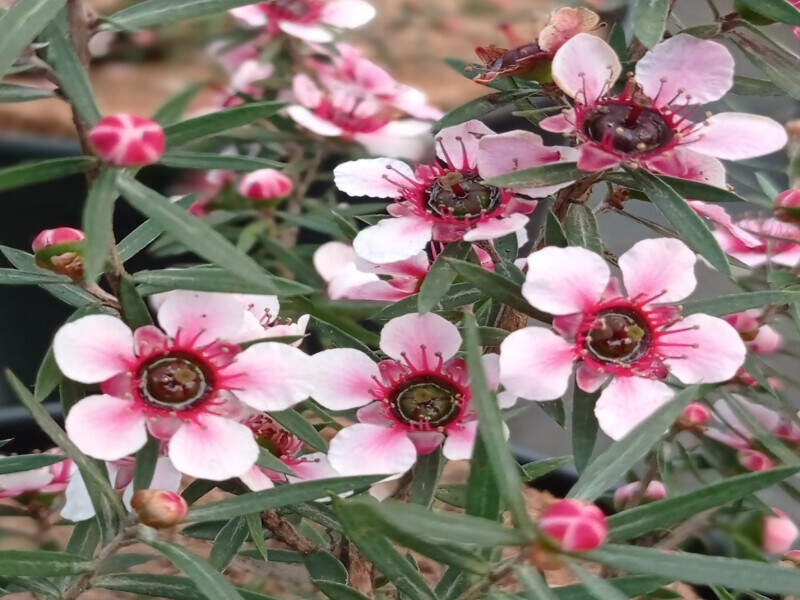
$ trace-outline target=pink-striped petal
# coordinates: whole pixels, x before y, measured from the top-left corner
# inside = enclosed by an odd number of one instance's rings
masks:
[[[194,340],[195,345],[204,345],[219,340],[226,340],[233,337],[243,328],[245,311],[243,304],[235,294],[214,293],[178,290],[169,294],[158,310],[158,321],[162,328],[172,337],[179,337],[183,341]]]
[[[785,146],[788,140],[785,128],[775,120],[764,116],[746,113],[728,112],[715,114],[704,121],[705,125],[698,128],[697,133],[691,135],[687,143],[690,150],[725,160],[740,160],[752,158],[776,152]]]

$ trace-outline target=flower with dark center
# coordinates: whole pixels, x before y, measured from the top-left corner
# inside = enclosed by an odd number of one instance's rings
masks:
[[[743,364],[746,350],[736,330],[724,320],[704,314],[693,314],[684,318],[675,303],[690,295],[696,284],[694,269],[696,255],[677,239],[651,239],[640,241],[619,257],[619,265],[627,291],[623,292],[603,258],[587,249],[547,247],[528,256],[528,271],[522,293],[532,306],[555,315],[552,331],[541,327],[530,327],[513,332],[502,342],[500,358],[500,382],[512,393],[531,400],[544,401],[560,397],[566,392],[576,362],[576,384],[586,392],[595,392],[610,380],[600,394],[594,411],[601,428],[614,439],[619,439],[673,396],[673,391],[663,381],[670,373],[686,384],[728,381]]]

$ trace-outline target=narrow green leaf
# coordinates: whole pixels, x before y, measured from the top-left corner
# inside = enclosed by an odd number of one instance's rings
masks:
[[[528,600],[557,600],[557,596],[550,588],[540,572],[528,565],[518,565],[514,570],[521,585],[524,591],[523,596]]]
[[[686,405],[698,395],[699,386],[691,386],[680,392],[669,402],[662,406],[589,464],[569,493],[567,497],[593,501],[618,482],[631,467],[643,457],[663,436],[682,412]]]
[[[305,565],[312,579],[332,582],[345,585],[348,581],[348,572],[346,567],[336,558],[331,553],[324,550],[320,550],[310,554],[305,557]]]
[[[160,449],[160,441],[151,436],[146,443],[136,454],[135,472],[133,484],[135,490],[144,490],[150,487],[155,471]]]
[[[160,558],[158,554],[130,553],[120,553],[105,560],[97,570],[97,575],[105,575],[115,573],[122,573],[127,571],[132,567]]]
[[[796,100],[800,100],[800,61],[795,54],[790,52],[752,25],[744,22],[743,26],[728,32],[728,36],[746,56],[751,63],[765,74],[772,83]]]
[[[188,19],[219,14],[230,9],[253,3],[247,0],[147,0],[114,13],[108,20],[114,28],[122,30],[134,30],[162,26],[175,22]]]
[[[180,120],[198,94],[204,87],[204,83],[192,83],[180,91],[170,98],[153,114],[152,119],[156,121],[163,126],[171,125]]]
[[[91,186],[84,206],[82,226],[86,236],[86,244],[84,260],[85,267],[85,277],[87,281],[94,281],[103,273],[111,245],[114,241],[113,224],[114,205],[118,195],[116,188],[117,169],[110,167],[102,167]]]
[[[293,409],[289,409],[282,411],[274,411],[269,413],[277,422],[301,440],[320,452],[327,452],[328,448],[328,444],[315,428],[298,412]]]
[[[747,8],[763,16],[773,20],[795,26],[800,26],[800,10],[786,0],[738,0],[738,4]]]
[[[9,268],[0,268],[0,285],[36,285],[64,283],[69,282],[69,279],[63,276],[48,272],[38,273],[31,273]]]
[[[100,539],[100,534],[96,519],[89,519],[77,523],[74,528],[67,545],[66,552],[89,559],[93,557],[96,548]]]
[[[56,16],[66,4],[66,0],[26,0],[14,4],[0,16],[0,77],[5,76],[15,62],[23,53],[27,47],[36,37]]]
[[[545,229],[545,237],[546,245],[550,246],[565,247],[569,244],[566,234],[561,224],[558,219],[552,211],[548,211],[546,218]]]
[[[260,513],[252,513],[244,516],[245,522],[247,526],[250,539],[261,557],[265,562],[269,562],[269,552],[264,540],[264,532],[262,523]]]
[[[324,580],[315,580],[311,580],[317,588],[332,600],[369,600],[368,598],[352,588],[346,585],[337,582]]]
[[[633,23],[633,29],[636,36],[647,48],[652,48],[661,41],[665,31],[667,19],[670,7],[670,0],[636,0],[633,9],[632,17]]]
[[[594,413],[594,408],[600,392],[590,393],[584,392],[576,383],[573,393],[572,416],[572,448],[575,466],[579,474],[583,472],[590,460],[593,453],[598,431],[598,423]]]
[[[435,589],[435,593],[440,600],[454,600],[467,590],[471,582],[471,574],[465,572],[455,567],[450,566],[440,580]]]
[[[486,448],[485,441],[479,436],[475,441],[470,467],[470,473],[463,496],[463,506],[467,514],[477,517],[481,517],[493,521],[499,521],[502,514],[502,501],[497,479],[493,474],[492,467]]]
[[[627,171],[636,179],[644,192],[650,200],[662,213],[680,235],[682,240],[693,250],[704,257],[724,275],[731,276],[730,265],[724,252],[703,219],[696,213],[676,191],[662,179],[648,172],[641,170]]]
[[[577,163],[553,163],[527,169],[523,169],[506,174],[485,179],[484,184],[500,187],[541,187],[569,182],[578,178],[584,173],[577,168]]]
[[[454,109],[446,114],[433,125],[433,129],[436,133],[442,129],[460,124],[473,119],[478,119],[506,105],[512,104],[516,100],[521,99],[533,94],[535,90],[521,90],[513,89],[494,93],[474,99]]]
[[[259,457],[256,463],[259,467],[271,470],[289,475],[296,476],[295,472],[282,461],[267,449],[259,446]]]
[[[572,456],[561,456],[534,461],[521,466],[522,476],[524,482],[532,482],[539,478],[544,476],[565,466],[574,460]]]
[[[217,169],[235,171],[252,171],[267,168],[280,168],[284,165],[278,161],[257,157],[222,155],[223,154],[177,150],[171,150],[163,155],[159,161],[159,164],[170,167],[185,169],[206,170]]]
[[[94,564],[83,557],[61,552],[10,550],[0,550],[0,576],[14,576],[23,573],[27,576],[36,577],[49,577],[80,574],[93,570]]]
[[[55,94],[50,90],[26,86],[4,83],[0,84],[0,103],[11,103],[26,102],[55,97]]]
[[[463,259],[469,250],[469,245],[463,244],[451,244],[436,258],[428,274],[423,280],[417,296],[417,309],[420,314],[424,314],[432,310],[447,293],[457,274],[447,261],[448,258]]]
[[[607,580],[611,584],[622,592],[629,598],[635,598],[655,591],[671,582],[671,580],[647,575],[636,575],[634,576],[612,578]],[[582,584],[576,584],[572,585],[559,587],[552,590],[555,594],[558,600],[586,600],[586,590]]]
[[[163,227],[153,219],[149,219],[140,225],[118,243],[117,250],[121,261],[125,262],[140,252],[159,237],[164,231]],[[188,208],[192,203],[196,199],[194,195],[188,195],[174,203],[183,208]]]
[[[316,333],[317,337],[327,338],[332,342],[335,347],[353,348],[357,349],[374,358],[376,356],[369,346],[367,341],[363,337],[359,337],[339,326],[341,323],[334,324],[321,317],[314,315],[311,321],[309,328]],[[366,333],[371,335],[371,331]]]
[[[715,316],[723,316],[755,308],[760,308],[770,305],[779,305],[790,304],[800,301],[800,291],[780,290],[765,290],[759,291],[739,293],[686,301],[682,303],[682,314],[687,315],[697,313],[703,313]]]
[[[734,76],[734,84],[729,93],[741,95],[773,96],[782,95],[782,90],[770,81],[741,76]]]
[[[692,199],[701,198],[707,202],[717,203],[738,202],[746,202],[746,200],[732,191],[722,188],[691,180],[659,175],[660,179],[665,182],[683,197]],[[641,182],[636,179],[628,173],[622,172],[610,172],[604,175],[604,180],[632,189],[641,190]]]
[[[264,273],[259,279],[260,285],[256,286],[249,280],[245,280],[221,268],[209,267],[190,267],[186,268],[170,268],[152,271],[140,271],[134,274],[134,281],[145,286],[165,290],[181,289],[230,293],[259,293],[283,296],[303,295],[313,293],[314,289],[298,282]]]
[[[67,304],[80,308],[85,308],[89,305],[97,304],[97,298],[70,283],[44,283],[38,285],[44,290]],[[21,271],[42,275],[55,275],[49,271],[37,266],[33,255],[7,246],[0,246],[0,250],[10,263]]]
[[[439,302],[438,308],[445,310],[459,308],[476,302],[486,297],[482,291],[476,289],[474,285],[467,283],[458,283],[451,286],[449,290]],[[371,319],[381,321],[417,311],[418,295],[414,295],[388,305],[383,308],[372,316]]]
[[[167,143],[170,149],[187,143],[196,139],[220,133],[235,128],[243,126],[260,119],[272,116],[285,106],[282,102],[256,102],[218,111],[211,114],[193,118],[167,126],[164,130],[167,136]]]
[[[430,508],[435,494],[439,478],[443,469],[445,461],[440,447],[435,451],[419,458],[412,469],[411,474],[412,479],[409,488],[409,502]]]
[[[122,573],[96,577],[92,579],[92,587],[125,592],[141,595],[168,598],[172,600],[197,600],[200,596],[205,595],[205,591],[201,591],[202,581],[194,581],[190,578],[170,575],[159,575],[143,573]],[[278,600],[272,597],[241,588],[235,588],[239,595],[232,598],[246,600]],[[223,600],[224,596],[219,599]]]
[[[62,462],[66,457],[46,454],[34,454],[30,455],[26,455],[10,456],[6,457],[0,456],[0,474],[6,474],[27,471],[44,467]]]
[[[568,209],[565,227],[565,234],[569,245],[583,247],[601,255],[603,254],[603,244],[596,219],[590,208],[584,204],[571,204]]]
[[[612,47],[618,56],[620,62],[624,62],[628,61],[627,41],[626,39],[624,27],[619,23],[614,23],[611,28],[608,38],[609,45]]]
[[[120,280],[120,295],[121,309],[123,320],[133,329],[153,324],[153,320],[146,303],[139,294],[133,281],[128,275],[123,275]]]
[[[97,163],[96,158],[85,156],[78,156],[34,161],[28,161],[9,167],[0,170],[0,191],[8,190],[62,178],[67,176],[85,172],[95,167]]]
[[[215,538],[209,557],[209,564],[218,571],[224,571],[239,551],[246,540],[249,534],[247,523],[244,517],[237,517],[232,519],[222,527]]]

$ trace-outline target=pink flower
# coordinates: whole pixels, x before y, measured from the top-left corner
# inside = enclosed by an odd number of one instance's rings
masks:
[[[634,499],[638,498],[642,487],[642,482],[635,482],[622,486],[615,491],[613,498],[614,507],[618,511],[624,510],[631,507]],[[641,497],[640,505],[664,499],[668,496],[666,488],[662,482],[658,481],[651,481],[648,485],[644,493]]]
[[[576,552],[592,550],[604,544],[608,535],[608,526],[606,518],[602,511],[595,505],[585,501],[573,499],[565,499],[558,502],[543,512],[539,519],[538,523],[540,530],[551,538],[566,552]]]
[[[427,254],[423,251],[412,257],[401,261],[379,265],[367,262],[357,257],[351,245],[333,241],[321,245],[314,254],[313,260],[315,268],[328,285],[328,296],[335,300],[343,298],[394,302],[418,293],[419,289],[431,266]]]
[[[697,154],[718,159],[740,160],[774,152],[786,145],[787,135],[783,126],[770,118],[743,113],[720,113],[698,121],[691,120],[699,105],[720,99],[731,88],[735,62],[728,50],[719,43],[678,34],[662,42],[646,53],[636,66],[635,80],[631,80],[621,94],[612,94],[611,88],[621,73],[621,65],[615,51],[600,38],[582,32],[565,43],[556,53],[552,65],[553,78],[563,92],[575,100],[574,109],[542,121],[541,125],[545,130],[577,135],[580,146],[579,169],[591,171],[613,168],[623,163],[635,163],[649,170],[669,175],[684,170],[682,163],[699,161]]]
[[[66,275],[76,281],[82,280],[84,271],[83,255],[85,235],[83,231],[68,227],[60,227],[54,229],[44,230],[39,233],[32,242],[32,247],[37,265],[62,275]]]
[[[44,249],[63,244],[83,241],[86,237],[84,232],[78,229],[67,227],[59,227],[59,228],[44,230],[37,234],[32,243],[32,249],[34,253]]]
[[[387,209],[391,217],[363,230],[356,237],[353,244],[358,256],[375,263],[395,262],[409,258],[422,251],[431,240],[439,242],[490,240],[523,230],[528,221],[527,215],[535,209],[537,202],[530,199],[544,197],[569,184],[509,189],[485,185],[482,179],[521,169],[568,160],[573,156],[573,149],[565,147],[545,147],[540,137],[530,132],[520,131],[496,134],[479,121],[473,120],[460,125],[443,129],[437,138],[438,162],[412,167],[403,162],[386,158],[356,160],[344,163],[334,169],[336,187],[349,195],[394,198],[396,202]]]
[[[158,439],[169,440],[169,457],[178,470],[191,476],[219,480],[242,475],[256,462],[257,446],[249,429],[238,422],[248,414],[248,407],[258,410],[283,410],[307,397],[307,355],[290,345],[271,342],[254,344],[243,351],[229,339],[245,330],[247,313],[237,295],[172,292],[158,309],[158,320],[163,330],[149,325],[132,332],[120,319],[106,315],[91,315],[62,326],[54,338],[55,360],[66,377],[84,383],[101,383],[102,394],[92,395],[78,402],[66,417],[66,432],[84,453],[103,460],[116,460],[136,452],[147,440],[148,431]]]
[[[759,450],[749,449],[740,450],[737,454],[737,460],[744,469],[755,472],[769,470],[774,468],[774,461],[765,454]]]
[[[714,405],[714,411],[717,418],[712,427],[705,432],[707,436],[744,453],[739,455],[740,463],[746,468],[753,470],[760,470],[771,467],[772,460],[753,448],[757,442],[755,434],[744,420],[740,419],[738,413],[730,404],[728,400],[719,400]],[[800,444],[800,427],[787,416],[781,414],[777,411],[734,394],[737,404],[743,410],[765,430],[787,442],[794,444]]]
[[[796,267],[800,261],[800,227],[793,224],[771,219],[746,219],[738,221],[737,225],[750,236],[756,239],[757,243],[751,243],[725,229],[716,229],[714,234],[722,249],[727,253],[753,268],[765,265],[770,262],[779,265],[790,267]]]
[[[628,295],[623,293],[603,257],[580,247],[548,247],[529,255],[527,276],[521,292],[532,306],[555,315],[553,331],[539,327],[530,327],[511,333],[501,345],[501,381],[506,388],[520,397],[538,401],[560,398],[567,390],[574,363],[578,363],[576,381],[581,390],[595,392],[611,377],[594,407],[601,429],[614,439],[619,439],[673,396],[673,390],[661,381],[670,373],[686,384],[719,382],[729,380],[743,363],[746,349],[736,330],[722,319],[703,314],[695,314],[682,318],[679,307],[672,304],[688,296],[695,288],[694,266],[697,256],[679,240],[662,238],[640,241],[619,257],[619,265]]]
[[[686,406],[682,414],[681,419],[692,425],[701,425],[707,423],[711,418],[711,410],[705,405],[698,402],[692,402]]]
[[[357,350],[344,348],[323,351],[313,357],[314,399],[331,410],[344,410],[361,407],[357,412],[359,423],[342,429],[330,442],[329,459],[334,469],[343,475],[370,474],[402,474],[414,464],[418,456],[434,452],[442,443],[444,456],[452,460],[470,459],[477,428],[477,416],[472,407],[468,373],[465,362],[455,356],[463,341],[456,326],[434,313],[410,314],[390,320],[381,331],[380,349],[390,358],[377,364],[367,355]],[[487,354],[482,359],[488,380],[496,388],[497,374],[497,355]],[[502,395],[501,402],[507,405],[508,395]]]
[[[351,29],[359,27],[370,21],[375,15],[375,9],[364,0],[272,0],[229,10],[234,17],[251,27],[265,27],[273,35],[283,33],[311,42],[327,43],[334,40],[333,29]]]
[[[253,491],[259,491],[273,487],[273,482],[294,482],[306,480],[324,479],[339,476],[337,472],[331,467],[326,455],[321,452],[302,454],[303,442],[266,415],[261,414],[250,418],[245,424],[252,430],[258,444],[270,452],[294,472],[296,476],[291,476],[255,465],[244,475],[239,478]]]
[[[333,85],[320,88],[308,75],[300,74],[293,78],[293,92],[298,103],[289,106],[286,111],[296,123],[316,134],[325,137],[337,137],[363,145],[372,154],[387,154],[417,160],[427,151],[430,137],[430,122],[416,119],[395,119],[396,109],[373,95],[351,86]]]
[[[781,346],[783,342],[782,336],[775,329],[768,325],[762,323],[761,318],[762,316],[761,311],[754,309],[726,316],[725,320],[731,324],[739,333],[747,348],[754,353],[765,354],[772,353],[778,350]]]
[[[255,200],[275,200],[283,198],[292,192],[294,185],[292,179],[280,172],[269,168],[252,171],[246,175],[239,184],[238,189],[240,194],[247,198]]]
[[[799,532],[798,528],[790,518],[782,511],[773,508],[774,515],[765,516],[763,523],[763,532],[762,547],[765,553],[770,554],[782,554],[788,551],[798,536]]]
[[[60,494],[66,490],[70,469],[72,464],[70,460],[64,460],[58,463],[32,470],[5,474],[0,474],[0,499],[17,497],[28,494]],[[50,455],[61,455],[61,450],[56,448],[44,453]]]
[[[153,164],[159,160],[165,151],[166,137],[163,128],[156,122],[136,115],[125,113],[105,117],[94,126],[89,133],[89,139],[100,159],[110,164],[123,167]]]

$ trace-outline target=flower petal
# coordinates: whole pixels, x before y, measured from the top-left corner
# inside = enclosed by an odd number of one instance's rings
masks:
[[[352,263],[355,258],[355,252],[351,246],[337,241],[323,243],[313,254],[313,263],[316,270],[325,281],[329,283],[347,267],[348,263]]]
[[[403,473],[413,466],[417,458],[416,448],[403,430],[360,423],[342,429],[331,441],[328,456],[330,463],[337,472],[344,476],[378,474],[390,475]]]
[[[298,477],[288,476],[290,482],[306,480],[314,480],[338,477],[339,473],[332,467],[328,459],[327,455],[321,452],[317,452],[304,455],[300,458],[292,461],[290,466]]]
[[[699,128],[686,142],[692,151],[727,160],[740,160],[752,158],[772,153],[784,147],[788,140],[786,131],[782,125],[773,119],[764,116],[746,113],[727,112],[714,114],[705,121],[706,125]]]
[[[433,224],[425,219],[418,217],[393,217],[382,220],[378,223],[359,232],[353,242],[354,249],[359,256],[373,263],[387,263],[399,261],[412,257],[422,250],[431,239]]]
[[[598,390],[605,382],[608,378],[610,374],[596,370],[585,363],[581,362],[576,371],[576,383],[580,389],[588,393],[592,393]]]
[[[604,41],[598,37],[585,33],[581,33],[568,40],[556,53],[552,62],[552,74],[554,82],[569,96],[584,104],[591,104],[618,79],[622,69],[619,59],[615,51]]]
[[[577,165],[580,170],[590,172],[615,168],[621,164],[621,158],[612,152],[608,152],[593,142],[584,142],[579,148],[580,154]]]
[[[206,414],[196,421],[183,424],[172,437],[169,444],[169,456],[176,469],[189,476],[217,481],[245,475],[255,463],[258,456],[258,446],[249,427],[225,418]]]
[[[376,12],[373,6],[363,0],[333,0],[326,3],[321,16],[321,20],[326,23],[336,27],[350,29],[359,27],[371,21],[375,16]]]
[[[443,446],[442,451],[445,457],[450,460],[468,460],[471,458],[475,441],[477,434],[478,420],[461,423],[458,427],[452,427],[447,430],[447,436]]]
[[[402,161],[388,158],[377,158],[373,159],[363,159],[345,162],[334,168],[334,179],[336,187],[343,192],[354,197],[365,196],[377,198],[396,198],[401,195],[400,188],[406,178],[414,179],[414,173],[411,167]]]
[[[555,315],[564,315],[580,312],[590,307],[600,299],[610,279],[610,270],[605,260],[597,254],[586,249],[578,247],[559,248],[550,246],[533,253],[527,259],[529,269],[521,293],[532,306]]]
[[[555,133],[567,133],[575,130],[575,115],[574,110],[569,109],[564,112],[546,118],[539,122],[539,127],[544,130]]]
[[[377,387],[374,378],[380,379],[380,373],[375,362],[362,352],[348,348],[337,348],[320,352],[311,357],[311,364],[313,376],[313,397],[319,403],[332,410],[345,410],[363,406],[371,402],[375,398],[371,391]]]
[[[646,161],[645,165],[647,169],[669,176],[696,181],[717,187],[725,188],[727,184],[725,167],[719,160],[711,156],[704,155],[679,146],[675,148],[670,152],[661,153]]]
[[[682,241],[672,238],[642,239],[619,257],[619,266],[623,275],[623,281],[630,298],[652,298],[657,296],[656,303],[663,303],[680,301],[690,295],[695,288],[697,283],[694,271],[696,256]]]
[[[601,429],[613,439],[618,440],[622,438],[640,423],[673,397],[673,392],[667,385],[659,381],[637,377],[615,377],[603,391],[597,401],[594,411]]]
[[[128,369],[130,364],[136,360],[133,351],[133,333],[120,319],[107,315],[89,315],[62,326],[55,335],[53,345],[54,357],[62,373],[68,378],[84,383],[98,383]]]
[[[253,465],[244,475],[240,475],[239,478],[250,490],[255,492],[273,488],[275,484],[265,472],[265,471],[256,465]]]
[[[735,66],[733,57],[724,45],[713,41],[700,39],[686,34],[678,34],[656,45],[652,50],[648,51],[636,65],[635,74],[636,81],[642,88],[645,94],[655,101],[656,106],[666,105],[675,100],[680,104],[703,104],[721,99],[732,86]]]
[[[60,512],[61,516],[66,519],[75,522],[83,521],[94,517],[96,513],[85,483],[79,471],[75,468],[74,472],[70,476],[68,484],[65,493],[65,503]]]
[[[524,229],[530,218],[522,213],[515,213],[507,217],[487,219],[478,223],[463,235],[462,240],[470,242],[475,241],[496,239],[518,231]]]
[[[673,374],[684,383],[713,383],[725,381],[733,377],[744,362],[746,351],[745,345],[738,333],[729,323],[722,319],[703,314],[693,314],[673,325],[670,329],[675,330],[691,329],[665,336],[666,342],[659,342],[665,345],[665,352],[672,355],[683,355],[687,358],[667,359],[665,362]],[[666,344],[676,344],[672,348]]]
[[[245,308],[236,294],[229,294],[178,290],[170,293],[158,310],[158,321],[162,328],[172,337],[180,337],[184,340],[195,340],[193,345],[204,345],[219,340],[226,340],[236,335],[243,328]]]
[[[414,119],[402,119],[388,122],[384,127],[372,132],[354,134],[353,139],[363,145],[370,154],[377,156],[388,156],[416,161],[420,160],[429,154],[432,139],[430,121],[425,121]]]
[[[310,357],[300,350],[290,345],[274,342],[266,342],[253,345],[237,355],[236,359],[225,373],[226,381],[232,388],[237,398],[246,404],[259,410],[274,411],[285,410],[306,399],[312,392],[312,374],[310,370]]]
[[[90,456],[104,460],[117,460],[134,453],[147,442],[146,419],[145,415],[134,409],[132,402],[106,395],[92,395],[81,400],[71,408],[66,418],[65,427],[68,435],[81,451]]]
[[[455,126],[445,128],[440,131],[436,138],[436,154],[440,160],[460,170],[467,170],[475,167],[478,160],[478,151],[480,140],[485,136],[495,133],[480,121],[476,120],[471,120]]]
[[[303,40],[307,42],[324,43],[328,43],[334,41],[334,35],[329,29],[321,25],[305,24],[290,21],[282,20],[278,22],[278,26],[284,33]]]
[[[312,132],[325,137],[337,137],[343,135],[343,130],[338,126],[333,123],[318,116],[304,106],[298,105],[292,105],[286,108],[286,112],[296,123]]]
[[[573,346],[555,333],[545,328],[529,327],[511,333],[500,345],[500,381],[506,389],[523,398],[540,401],[560,398],[566,391],[572,371],[575,354]]]
[[[394,318],[387,322],[381,331],[380,348],[387,356],[399,361],[407,360],[418,367],[426,364],[435,365],[439,360],[436,354],[441,354],[441,359],[446,361],[455,355],[463,342],[457,327],[439,315],[430,312],[425,314],[413,313]]]

